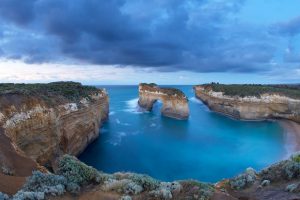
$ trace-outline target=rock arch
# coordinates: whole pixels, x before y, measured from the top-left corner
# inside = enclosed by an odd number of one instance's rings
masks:
[[[161,111],[162,115],[173,118],[178,119],[186,119],[189,117],[189,113],[188,100],[184,93],[181,90],[173,88],[160,88],[155,84],[150,84],[143,83],[139,84],[139,100],[138,102],[139,106],[143,108],[148,111],[151,111],[154,103],[158,100],[160,100],[163,104]]]

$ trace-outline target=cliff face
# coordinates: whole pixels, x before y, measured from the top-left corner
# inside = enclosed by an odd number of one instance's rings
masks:
[[[154,84],[140,84],[139,87],[139,106],[147,110],[147,111],[151,111],[152,108],[154,103],[158,100],[162,101],[163,105],[161,111],[161,113],[165,116],[178,119],[187,119],[189,116],[189,110],[187,97],[184,94],[184,93],[179,90],[172,88],[160,88],[158,87]]]
[[[221,92],[215,92],[212,90],[202,86],[195,86],[194,89],[196,97],[203,101],[211,110],[222,113],[228,115],[237,119],[254,120],[260,120],[274,118],[280,118],[292,120],[296,122],[300,122],[300,100],[290,98],[285,96],[273,94],[264,94],[260,97],[251,96],[247,97],[229,96],[225,95]]]
[[[54,97],[50,97],[51,100],[55,99],[54,103],[43,96],[38,94],[32,95],[21,93],[10,92],[0,95],[0,124],[6,137],[10,139],[17,150],[19,150],[21,153],[42,165],[51,166],[53,161],[59,156],[66,153],[76,155],[82,152],[88,144],[98,137],[101,122],[107,118],[109,108],[108,101],[108,96],[105,90],[96,89],[84,96],[78,97],[78,101],[73,101],[62,96]]]

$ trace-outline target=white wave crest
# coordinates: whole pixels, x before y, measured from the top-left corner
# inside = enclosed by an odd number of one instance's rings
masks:
[[[142,108],[138,105],[138,102],[139,98],[136,98],[126,101],[126,109],[125,109],[122,111],[129,112],[136,114],[140,114],[144,112]]]
[[[115,114],[115,113],[116,112],[112,111],[110,112],[109,113],[110,117],[111,116]]]

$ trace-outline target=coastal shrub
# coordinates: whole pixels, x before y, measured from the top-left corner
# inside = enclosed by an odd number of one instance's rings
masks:
[[[149,194],[154,197],[157,198],[161,199],[166,200],[172,199],[173,195],[172,195],[171,191],[165,189],[162,189],[158,190],[150,191],[150,193]]]
[[[185,181],[180,181],[180,185],[181,184],[183,188],[182,189],[184,193],[187,198],[203,200],[209,200],[212,196],[215,190],[213,185],[208,183],[204,183],[194,180],[183,180]]]
[[[173,194],[177,193],[177,194],[181,191],[182,187],[180,183],[178,182],[161,182],[158,188],[149,192],[149,195],[156,198],[160,199],[169,200],[167,199],[172,199],[173,195]]]
[[[262,179],[265,179],[276,182],[277,181],[285,180],[289,180],[297,178],[300,178],[300,163],[298,159],[299,159],[299,153],[296,153],[290,157],[290,159],[282,161],[271,166],[265,169],[263,169],[260,173],[260,177],[261,175]]]
[[[181,184],[178,182],[161,182],[159,186],[156,190],[150,191],[150,195],[151,195],[157,198],[164,199],[172,199],[173,195],[176,194],[180,193],[180,192],[182,188]]]
[[[210,90],[212,90],[216,92],[223,92],[225,96],[226,95],[231,96],[241,96],[239,97],[254,96],[260,98],[262,94],[277,94],[286,96],[291,98],[300,99],[300,89],[299,91],[300,86],[298,85],[272,85],[250,84],[229,84],[229,85],[214,83],[210,83],[212,84],[206,84],[202,85],[205,89]]]
[[[65,190],[65,186],[67,182],[66,178],[62,176],[51,174],[46,174],[39,171],[34,171],[32,175],[27,180],[22,189],[23,191],[30,192],[43,192],[47,194],[49,193],[55,195],[59,195],[63,194]]]
[[[270,180],[263,180],[260,185],[263,187],[271,185],[270,184]]]
[[[288,192],[295,193],[296,193],[300,192],[300,183],[296,183],[288,185],[287,185],[285,190]]]
[[[255,170],[251,168],[247,168],[245,172],[235,177],[229,181],[230,185],[232,189],[236,189],[238,190],[243,189],[251,185],[255,182],[256,178],[256,174]]]
[[[293,156],[292,154],[290,159],[295,162],[300,163],[300,152],[298,152],[294,153]]]
[[[72,182],[68,182],[66,185],[66,190],[71,193],[74,194],[78,194],[80,191],[80,186],[77,184]]]
[[[55,103],[55,99],[66,99],[75,102],[79,102],[83,98],[89,98],[90,95],[99,92],[98,88],[91,86],[84,86],[80,83],[74,82],[54,82],[46,84],[22,84],[4,83],[0,84],[0,94],[6,94],[11,93],[16,94],[20,94],[40,97],[46,101],[50,103]],[[48,97],[53,97],[52,100]]]
[[[64,155],[59,161],[58,166],[58,174],[59,174],[65,177],[69,183],[77,184],[78,185],[82,185],[94,182],[99,182],[103,180],[100,176],[99,172],[95,169],[85,164],[77,159],[76,157],[68,155]]]
[[[44,200],[45,198],[45,193],[41,192],[28,192],[21,190],[22,191],[18,191],[18,193],[13,196],[12,200]]]
[[[138,194],[142,192],[143,190],[142,186],[141,186],[137,184],[131,180],[127,179],[118,180],[114,179],[110,179],[103,184],[102,189],[105,191],[114,191],[123,194]]]
[[[65,192],[65,186],[67,182],[66,178],[62,176],[51,174],[45,174],[38,171],[34,171],[32,175],[33,176],[28,177],[26,182],[20,191],[16,194],[13,197],[14,200],[21,200],[25,199],[40,200],[45,199],[45,195],[50,195],[54,196],[61,195]]]
[[[300,175],[300,163],[298,162],[292,161],[288,161],[290,162],[286,162],[286,164],[284,166],[284,173],[285,171],[284,178],[285,178],[289,180],[293,179],[294,178],[298,178]]]
[[[153,178],[147,175],[142,174],[128,173],[115,173],[116,180],[117,179],[129,179],[136,183],[137,184],[143,187],[143,189],[147,191],[154,190],[159,187],[160,184],[158,180],[156,180]]]
[[[0,193],[0,200],[8,200],[9,198],[9,196],[8,195],[1,192]]]
[[[14,171],[9,168],[5,166],[2,166],[1,169],[2,173],[6,175],[13,176],[14,175]]]
[[[126,195],[127,196],[123,196],[119,199],[122,200],[132,200],[132,198],[130,196]]]

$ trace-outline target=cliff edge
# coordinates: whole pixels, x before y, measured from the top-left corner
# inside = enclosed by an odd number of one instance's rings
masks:
[[[5,141],[12,151],[18,152],[16,155],[24,159],[31,159],[29,163],[34,162],[51,168],[55,159],[64,154],[78,155],[85,149],[88,144],[98,137],[101,122],[107,118],[109,109],[108,96],[105,90],[87,86],[83,86],[79,83],[71,82],[56,82],[47,84],[0,84],[0,124],[2,137],[7,138]],[[0,168],[4,169],[9,173],[15,174],[16,168],[11,157],[4,155],[5,151],[1,151],[1,158],[7,158],[2,162],[0,161]],[[32,163],[34,169],[37,164]],[[28,173],[22,173],[21,175],[28,175]]]
[[[139,100],[138,102],[139,106],[147,110],[147,111],[151,111],[154,103],[158,100],[162,101],[163,105],[161,109],[161,113],[165,116],[177,119],[186,119],[189,117],[189,113],[188,100],[184,93],[178,89],[172,88],[160,88],[155,84],[150,84],[143,83],[139,84]]]
[[[300,89],[294,86],[282,85],[226,85],[213,83],[211,84],[207,84],[194,86],[195,96],[206,104],[212,110],[232,117],[237,119],[252,120],[277,119],[279,118],[284,119],[292,120],[299,123],[300,121]]]

